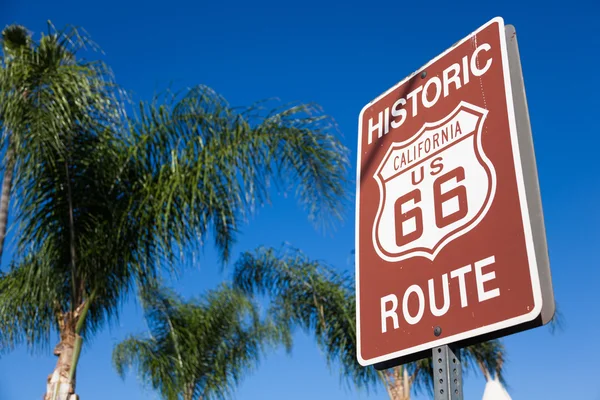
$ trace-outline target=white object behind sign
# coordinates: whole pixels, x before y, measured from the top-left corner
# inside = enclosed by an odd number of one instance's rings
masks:
[[[508,393],[496,377],[487,381],[484,392],[482,400],[513,400]]]

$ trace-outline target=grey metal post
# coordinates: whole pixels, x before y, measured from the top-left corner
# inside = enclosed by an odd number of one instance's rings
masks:
[[[455,348],[445,345],[433,349],[433,356],[432,363],[433,367],[434,389],[434,400],[463,400],[463,392],[462,371],[460,355],[460,349]]]

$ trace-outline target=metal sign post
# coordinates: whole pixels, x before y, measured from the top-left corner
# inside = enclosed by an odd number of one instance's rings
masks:
[[[463,400],[463,391],[462,370],[460,354],[460,349],[451,347],[447,345],[434,348],[432,352],[432,360],[434,384],[434,400]]]

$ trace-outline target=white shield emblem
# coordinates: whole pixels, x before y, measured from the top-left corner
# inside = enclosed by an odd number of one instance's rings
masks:
[[[485,216],[493,200],[496,186],[495,168],[482,149],[481,136],[488,110],[462,101],[456,109],[442,120],[426,124],[408,140],[391,145],[374,175],[380,190],[380,202],[373,228],[373,244],[380,257],[387,261],[398,261],[418,256],[433,260],[444,246],[474,228]]]

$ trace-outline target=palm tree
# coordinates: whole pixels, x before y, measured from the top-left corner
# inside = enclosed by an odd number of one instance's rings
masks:
[[[222,284],[217,290],[212,290],[200,299],[186,302],[165,289],[151,289],[144,294],[143,303],[150,334],[130,337],[117,345],[113,352],[113,363],[123,379],[129,367],[135,367],[146,383],[159,392],[165,400],[224,399],[231,393],[245,373],[249,372],[258,362],[263,348],[272,335],[272,327],[260,320],[255,304],[241,292]]]
[[[5,115],[15,115],[16,113],[11,113],[10,106],[6,108],[6,104],[10,104],[11,97],[19,103],[19,97],[24,97],[24,93],[17,93],[16,96],[5,96],[6,93],[14,93],[13,89],[16,85],[8,80],[12,74],[6,72],[11,68],[17,64],[22,53],[26,52],[29,48],[31,40],[24,27],[12,25],[4,29],[2,33],[3,65],[1,81],[2,85],[2,120],[4,133],[8,131],[10,124],[6,119]],[[11,144],[9,138],[7,146],[5,157],[2,187],[0,198],[0,261],[1,261],[4,245],[8,218],[10,197],[15,159],[15,148]],[[16,58],[17,62],[12,61]],[[6,136],[10,137],[10,133]]]
[[[273,320],[281,329],[291,331],[295,326],[314,334],[317,342],[326,355],[328,364],[338,364],[341,370],[340,374],[346,383],[367,390],[383,383],[391,400],[409,400],[411,392],[428,391],[433,389],[433,375],[431,359],[427,358],[405,365],[379,371],[371,367],[364,368],[358,364],[356,357],[355,295],[353,277],[339,272],[323,263],[309,259],[301,252],[290,248],[282,253],[270,248],[260,248],[254,252],[247,252],[235,263],[233,285],[248,294],[268,295],[271,299],[271,312]],[[462,349],[464,367],[468,370],[492,371],[502,381],[504,350],[502,343],[495,340]]]
[[[104,109],[83,106],[69,121],[53,121],[51,112],[40,121],[34,111],[23,126],[26,138],[37,124],[61,123],[60,135],[52,137],[57,145],[29,149],[44,156],[24,156],[15,181],[17,198],[15,222],[20,228],[10,270],[0,278],[0,351],[7,351],[24,342],[32,349],[49,345],[52,332],[57,333],[60,339],[53,352],[58,358],[55,370],[48,379],[45,399],[64,400],[75,393],[77,366],[82,345],[110,320],[118,317],[120,306],[129,293],[154,285],[162,272],[176,270],[189,260],[185,256],[200,248],[211,236],[223,262],[228,262],[232,246],[245,217],[269,200],[270,185],[284,189],[293,188],[314,222],[331,222],[327,216],[339,216],[340,205],[346,198],[347,151],[337,139],[330,119],[318,110],[306,105],[283,107],[267,112],[257,107],[235,109],[209,88],[199,86],[171,99],[161,98],[140,105],[139,118],[120,121],[113,116],[123,108],[108,95]],[[53,91],[50,80],[36,88],[40,96],[46,96],[51,107],[61,102],[62,92]],[[67,96],[63,106],[70,107],[77,99]],[[63,43],[56,37],[50,43]]]

